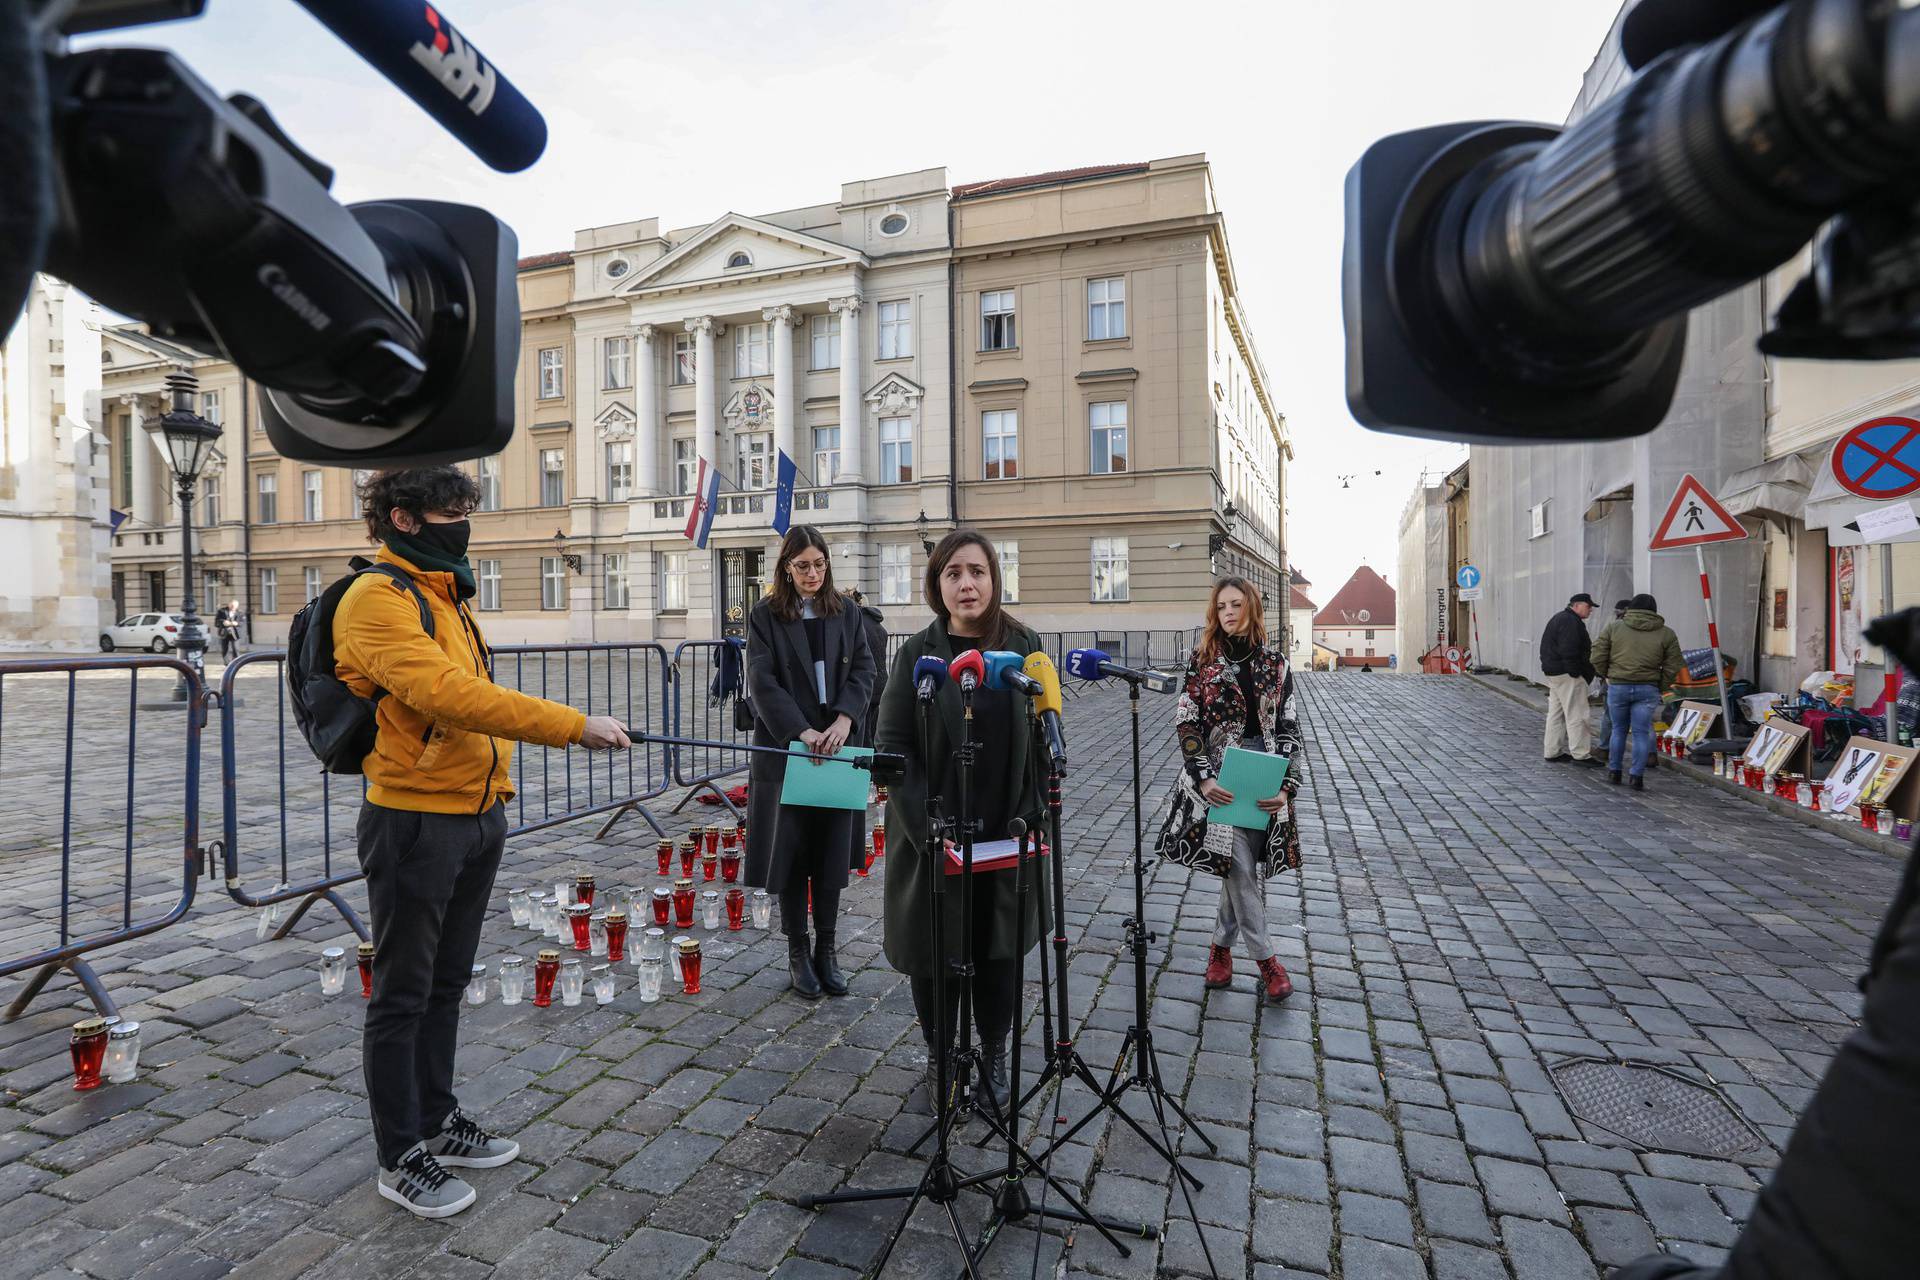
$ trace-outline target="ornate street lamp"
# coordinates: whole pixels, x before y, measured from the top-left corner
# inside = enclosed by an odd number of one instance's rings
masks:
[[[552,539],[558,556],[577,577],[584,573],[583,559],[579,554],[566,551],[567,539],[563,531],[557,529]]]
[[[1238,512],[1230,498],[1222,510],[1221,515],[1224,525],[1224,531],[1209,534],[1209,552],[1210,558],[1217,555],[1231,537],[1236,528]]]
[[[179,371],[165,378],[171,397],[171,408],[157,420],[149,419],[142,427],[154,433],[164,448],[175,482],[181,521],[181,553],[183,580],[182,622],[176,650],[204,684],[204,659],[206,636],[195,608],[192,546],[192,510],[196,483],[221,437],[221,429],[194,412],[197,379],[189,373]],[[184,680],[175,691],[176,700],[184,700],[189,696]]]

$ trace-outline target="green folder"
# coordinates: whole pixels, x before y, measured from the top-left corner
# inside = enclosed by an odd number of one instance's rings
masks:
[[[846,762],[851,759],[870,757],[874,753],[871,748],[843,746],[837,756],[825,758],[819,764],[813,759],[788,758],[781,796],[782,805],[863,811],[867,808],[870,774]],[[807,749],[803,743],[797,741],[790,744],[790,752],[804,753]]]
[[[1265,831],[1273,816],[1258,810],[1257,801],[1280,793],[1290,763],[1285,757],[1230,746],[1226,751],[1218,780],[1220,786],[1233,793],[1235,798],[1231,804],[1209,808],[1207,820],[1240,828]]]

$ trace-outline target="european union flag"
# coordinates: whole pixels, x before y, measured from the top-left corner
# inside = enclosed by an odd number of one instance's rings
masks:
[[[784,537],[790,526],[797,472],[797,463],[783,451],[779,451],[777,461],[776,495],[771,525],[776,533]]]

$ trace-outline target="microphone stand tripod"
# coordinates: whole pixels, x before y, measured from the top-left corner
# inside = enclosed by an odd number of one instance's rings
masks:
[[[869,1275],[878,1277],[922,1198],[943,1206],[963,1256],[963,1276],[978,1280],[978,1264],[990,1237],[977,1248],[969,1244],[953,1203],[962,1189],[978,1189],[1001,1175],[995,1172],[959,1177],[951,1161],[952,1131],[964,1117],[957,1101],[975,1071],[985,1078],[984,1057],[972,1039],[972,973],[973,841],[972,780],[975,751],[971,692],[963,690],[963,739],[954,756],[959,764],[959,813],[954,821],[941,818],[941,797],[928,795],[928,829],[930,938],[934,960],[935,1040],[935,1120],[910,1151],[932,1136],[936,1146],[920,1182],[916,1186],[838,1192],[802,1199],[802,1207],[908,1198],[908,1202]],[[960,957],[951,964],[960,986],[957,1048],[949,1055],[946,1048],[955,1039],[948,1012],[944,912],[946,861],[943,839],[950,831],[957,836],[962,852]],[[1076,1215],[1049,1209],[1046,1215],[1093,1225],[1124,1258],[1131,1252],[1102,1221],[1096,1218],[1025,1149],[990,1107],[980,1113],[1011,1145],[1009,1164],[1016,1158],[1038,1173],[1073,1206]],[[1009,1218],[1031,1214],[1024,1188],[1015,1177],[1011,1188],[995,1193],[995,1212]],[[931,760],[929,718],[931,698],[921,700],[919,711],[922,760]]]

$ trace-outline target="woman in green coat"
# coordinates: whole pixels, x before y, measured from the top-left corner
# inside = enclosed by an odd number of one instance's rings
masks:
[[[907,757],[905,779],[889,791],[884,951],[893,968],[908,975],[930,1056],[949,1047],[935,1045],[934,966],[960,958],[962,879],[950,878],[943,887],[944,959],[933,952],[930,892],[935,856],[928,850],[927,799],[930,792],[944,799],[943,815],[955,817],[959,777],[954,755],[964,732],[960,692],[950,681],[935,695],[924,749],[912,669],[922,656],[948,660],[971,649],[1032,653],[1040,647],[1036,634],[1003,612],[999,560],[989,539],[973,529],[950,532],[931,552],[925,582],[926,601],[937,619],[903,643],[886,684],[878,725],[879,748]],[[987,1059],[986,1088],[1003,1112],[1009,1099],[1006,1064],[1009,1035],[1016,1021],[1024,957],[1049,927],[1035,865],[1028,865],[1026,892],[1017,896],[1013,868],[975,873],[973,915],[973,1018]],[[1032,712],[1024,696],[985,688],[974,695],[973,741],[978,744],[971,786],[979,841],[1005,839],[1014,818],[1036,828],[1041,806],[1030,760]],[[956,1030],[959,984],[956,977],[947,982],[947,1025]],[[929,1092],[936,1063],[929,1061]]]

